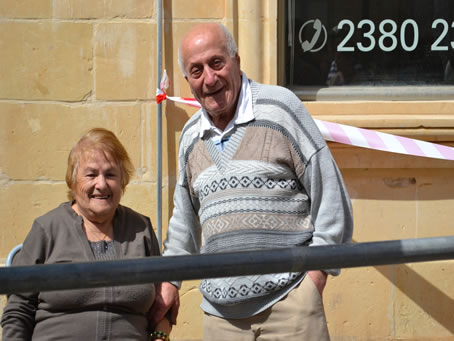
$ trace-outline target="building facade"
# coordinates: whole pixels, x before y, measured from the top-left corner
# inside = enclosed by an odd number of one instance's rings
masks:
[[[98,126],[105,127],[115,132],[130,153],[136,168],[136,175],[128,187],[122,203],[148,216],[157,226],[157,106],[155,98],[158,76],[163,71],[157,69],[157,3],[151,0],[105,1],[97,0],[2,0],[0,6],[0,258],[6,258],[12,248],[23,241],[34,219],[66,200],[65,170],[67,156],[71,147],[86,130]],[[265,83],[287,86],[297,93],[315,118],[451,146],[454,142],[454,83],[452,74],[454,47],[454,20],[451,0],[397,0],[382,7],[375,1],[304,0],[298,1],[261,0],[163,0],[162,59],[170,79],[169,96],[193,97],[176,63],[178,43],[189,27],[200,22],[218,22],[226,25],[237,39],[242,68],[250,78]],[[339,277],[329,279],[324,295],[331,340],[454,340],[452,313],[454,309],[454,261],[440,261],[409,264],[344,269]],[[353,242],[365,242],[453,235],[452,214],[454,202],[454,162],[386,152],[330,142],[330,147],[341,170],[353,203],[355,226]],[[172,207],[172,196],[176,181],[178,142],[183,125],[196,110],[191,107],[168,101],[162,105],[162,229],[164,238]],[[201,300],[197,280],[183,284],[178,324],[171,335],[173,340],[200,340],[202,315],[198,306]]]

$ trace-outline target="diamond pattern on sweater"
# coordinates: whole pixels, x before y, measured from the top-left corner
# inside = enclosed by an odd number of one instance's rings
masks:
[[[253,214],[246,215],[239,213],[219,216],[214,219],[210,219],[203,223],[202,240],[202,246],[207,239],[214,235],[231,231],[241,230],[245,229],[254,230],[260,229],[273,230],[300,231],[306,231],[312,227],[310,216],[304,217],[291,215]]]
[[[256,189],[260,189],[265,188],[271,190],[276,188],[294,190],[298,189],[301,187],[296,179],[266,179],[259,177],[242,176],[239,180],[237,176],[231,176],[229,179],[223,178],[219,180],[213,180],[208,184],[202,187],[200,191],[200,199],[201,201],[211,194],[223,190],[237,188],[239,185],[243,188],[248,188],[252,187]]]
[[[273,274],[257,276],[243,277],[233,277],[205,280],[202,281],[200,287],[201,291],[213,301],[236,301],[241,300],[241,297],[259,297],[267,294],[277,289],[282,289],[294,280],[300,274],[296,273],[285,273],[281,274]]]

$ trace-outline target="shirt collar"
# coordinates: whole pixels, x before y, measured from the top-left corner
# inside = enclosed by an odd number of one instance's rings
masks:
[[[222,131],[214,125],[205,109],[201,109],[202,111],[200,129],[200,137],[203,137],[205,133],[211,130],[217,135],[222,136],[227,134],[233,129],[235,125],[246,123],[255,119],[255,117],[252,108],[252,94],[247,76],[242,71],[242,83],[237,106],[233,119],[229,122],[224,131]]]

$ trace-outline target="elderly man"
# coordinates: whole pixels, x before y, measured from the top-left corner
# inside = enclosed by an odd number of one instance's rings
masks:
[[[350,241],[353,227],[350,201],[340,173],[323,138],[303,104],[293,93],[282,87],[259,84],[242,73],[236,45],[231,35],[223,25],[209,23],[193,27],[184,37],[179,48],[179,63],[193,94],[203,107],[187,123],[182,132],[179,150],[179,176],[174,195],[174,210],[165,244],[164,255],[182,255],[234,251],[337,244]],[[202,280],[200,288],[204,298],[201,307],[204,312],[204,340],[329,340],[321,294],[326,282],[327,274],[338,275],[338,269],[304,273],[285,273]],[[155,307],[159,312],[157,319],[169,309],[175,319],[178,306],[178,283],[163,283]]]

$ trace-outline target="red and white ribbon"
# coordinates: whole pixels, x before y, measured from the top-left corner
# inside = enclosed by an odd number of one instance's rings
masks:
[[[170,85],[170,83],[167,75],[166,70],[164,70],[160,84],[160,89],[157,89],[156,96],[157,104],[159,104],[166,99],[169,99],[175,102],[178,102],[186,104],[191,106],[200,108],[201,106],[199,102],[193,98],[187,98],[177,97],[167,96],[166,92],[165,91]]]
[[[433,158],[449,160],[454,160],[454,148],[446,146],[423,141],[375,131],[319,120],[315,121],[325,140],[361,147],[390,152]]]
[[[167,96],[167,99],[169,99],[176,102],[187,104],[187,105],[200,108],[201,106],[199,102],[195,99],[193,98],[189,98],[177,97]]]
[[[314,119],[315,122],[325,140],[345,144],[366,148],[396,153],[447,160],[454,160],[454,148],[446,146],[423,141],[375,131]],[[165,99],[169,99],[175,102],[183,103],[195,107],[201,107],[200,103],[193,98],[172,97],[166,95],[165,90],[168,86],[163,85],[161,81],[161,89],[157,89],[157,104],[161,103]],[[163,81],[167,76],[164,70]]]

